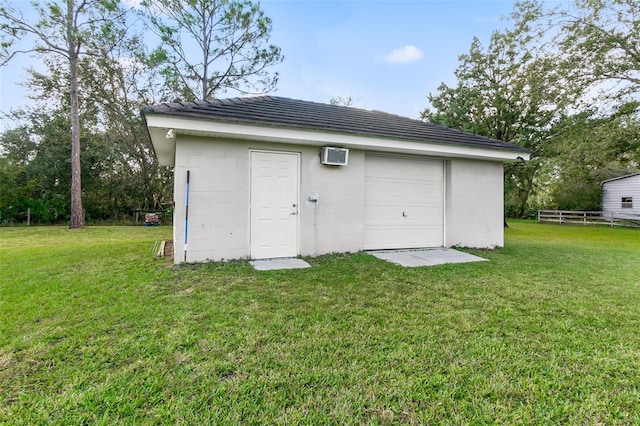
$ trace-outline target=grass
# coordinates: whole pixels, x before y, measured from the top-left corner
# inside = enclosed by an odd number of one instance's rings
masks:
[[[244,262],[176,267],[150,254],[155,240],[171,238],[170,228],[94,227],[73,231],[63,228],[0,228],[0,424],[442,424],[640,424],[640,230],[572,227],[514,221],[506,232],[506,248],[492,252],[470,251],[492,261],[407,269],[362,254],[325,256],[309,260],[313,269],[257,272]]]

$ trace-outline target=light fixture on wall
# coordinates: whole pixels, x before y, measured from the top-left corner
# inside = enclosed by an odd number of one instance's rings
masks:
[[[167,139],[173,139],[174,137],[174,131],[173,129],[169,129],[166,134],[165,137]]]

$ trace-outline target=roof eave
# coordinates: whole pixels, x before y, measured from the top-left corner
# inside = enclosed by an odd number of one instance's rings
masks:
[[[531,152],[521,149],[513,150],[503,149],[407,140],[305,129],[285,128],[272,125],[268,126],[225,121],[216,121],[209,118],[184,117],[171,114],[160,114],[143,111],[160,165],[173,165],[175,153],[175,138],[179,135],[189,135],[218,138],[237,139],[261,141],[313,146],[338,145],[347,148],[452,158],[469,158],[506,162],[529,161]]]
[[[636,172],[638,173],[634,173],[618,177],[605,180],[601,182],[601,186],[605,184],[606,183],[614,181],[628,178],[640,175],[640,172]]]

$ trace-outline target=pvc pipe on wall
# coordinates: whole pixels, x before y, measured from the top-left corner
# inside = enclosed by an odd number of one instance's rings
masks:
[[[187,170],[186,185],[186,191],[185,214],[185,220],[184,243],[184,262],[188,261],[187,260],[187,256],[188,234],[188,225],[189,203],[190,181],[190,172],[191,171]]]

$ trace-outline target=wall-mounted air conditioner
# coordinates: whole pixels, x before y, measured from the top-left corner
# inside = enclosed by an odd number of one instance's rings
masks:
[[[344,148],[332,147],[322,147],[321,154],[321,163],[326,165],[345,166],[347,165],[348,161],[349,150]]]

